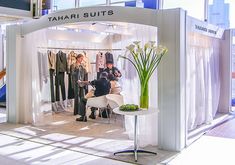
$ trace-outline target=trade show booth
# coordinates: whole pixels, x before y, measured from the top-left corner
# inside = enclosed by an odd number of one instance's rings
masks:
[[[7,76],[7,100],[8,122],[16,123],[35,124],[42,121],[45,112],[51,110],[52,103],[68,106],[69,102],[69,74],[63,74],[64,84],[64,92],[53,101],[51,81],[54,77],[50,72],[48,53],[58,54],[62,52],[68,56],[74,53],[83,53],[89,59],[88,66],[88,80],[94,80],[98,72],[95,61],[98,55],[109,53],[113,54],[114,63],[124,75],[120,79],[123,89],[124,103],[139,103],[139,81],[136,73],[129,63],[118,58],[119,55],[128,55],[125,47],[137,40],[143,45],[149,41],[155,41],[160,45],[164,45],[168,50],[150,81],[150,106],[158,108],[159,112],[155,115],[140,119],[139,126],[139,132],[143,134],[141,138],[151,142],[146,144],[158,145],[158,148],[166,150],[179,151],[186,147],[189,132],[205,124],[211,123],[219,112],[229,113],[229,94],[227,77],[230,73],[230,52],[227,45],[231,42],[229,32],[188,16],[184,10],[180,9],[159,10],[125,7],[103,7],[76,8],[57,12],[44,16],[39,19],[19,25],[15,25],[7,27],[7,74],[12,76]],[[127,132],[134,130],[128,123],[131,119],[125,118]]]

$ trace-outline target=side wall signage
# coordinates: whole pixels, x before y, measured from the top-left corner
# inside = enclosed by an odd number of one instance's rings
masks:
[[[223,37],[224,29],[221,28],[217,26],[210,24],[206,23],[208,22],[203,22],[189,16],[187,18],[187,22],[188,30],[189,30],[193,32],[202,33],[200,34],[206,35],[212,37],[219,38],[221,39]]]
[[[31,0],[0,0],[0,6],[5,7],[17,9],[21,10],[30,11]]]

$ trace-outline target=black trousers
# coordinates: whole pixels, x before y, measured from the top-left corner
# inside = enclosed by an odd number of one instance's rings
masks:
[[[68,74],[68,99],[73,99],[74,97],[74,89],[72,87],[72,78],[71,74]]]
[[[53,69],[49,69],[50,82],[50,86],[51,98],[51,102],[55,102],[55,97],[54,84],[54,75],[53,75],[55,70]]]
[[[86,95],[88,92],[88,85],[86,85],[85,87],[84,85],[85,93]],[[88,73],[86,73],[85,76],[84,81],[88,81]]]
[[[74,92],[74,115],[80,114],[78,115],[84,116],[85,114],[85,108],[86,110],[85,105],[87,104],[82,104],[84,103],[80,100],[84,99],[85,93],[85,92],[83,87],[79,87],[78,83],[75,83]]]
[[[82,116],[86,116],[86,107],[87,99],[86,98],[82,98],[80,99],[79,108],[79,113],[78,114]],[[97,109],[98,108],[92,107],[91,106],[91,111],[94,115],[95,113]]]
[[[60,73],[56,74],[55,78],[56,92],[56,101],[60,101],[60,93],[59,88],[61,88],[62,98],[64,100],[66,100],[65,87],[64,76],[64,72],[58,72]]]

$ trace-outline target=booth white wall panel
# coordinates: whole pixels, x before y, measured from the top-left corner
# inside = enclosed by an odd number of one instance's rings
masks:
[[[20,39],[21,41],[20,32],[20,26],[19,26],[13,25],[15,26],[8,26],[6,31],[7,35],[7,40],[6,44],[7,50],[7,95],[6,100],[7,98],[7,113],[8,111],[7,120],[8,122],[17,123],[18,121],[18,115],[20,111],[19,106],[19,88],[20,88],[19,84],[20,80],[19,73],[19,57],[21,53],[21,44]]]
[[[232,58],[231,54],[232,50],[231,46],[232,40],[232,30],[225,30],[224,35],[224,39],[220,42],[222,42],[222,46],[220,50],[221,50],[219,60],[220,58],[220,71],[221,83],[219,107],[219,112],[226,113],[228,113],[231,107],[231,100],[232,84],[231,80],[232,74],[232,68],[231,64]]]
[[[185,12],[179,9],[164,12],[158,15],[158,19],[161,19],[161,23],[159,23],[159,43],[166,46],[169,50],[167,55],[163,59],[158,69],[158,79],[159,83],[158,87],[159,95],[159,111],[160,109],[159,118],[159,147],[163,149],[170,150],[176,150],[178,151],[185,147],[185,82],[185,27],[186,25],[185,20],[186,16]]]

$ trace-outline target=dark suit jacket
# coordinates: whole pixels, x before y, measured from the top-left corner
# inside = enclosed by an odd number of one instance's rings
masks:
[[[107,52],[105,53],[106,63],[109,62],[114,63],[113,56],[114,55],[109,52]]]
[[[56,73],[62,72],[66,72],[67,70],[67,61],[66,54],[61,51],[59,51],[56,55]]]

